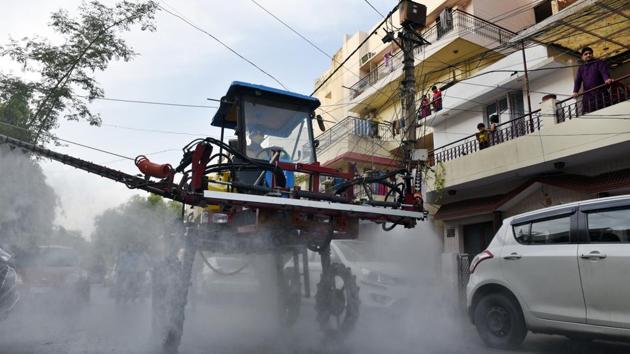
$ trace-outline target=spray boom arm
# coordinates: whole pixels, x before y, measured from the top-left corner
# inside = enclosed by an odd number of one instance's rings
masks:
[[[339,187],[337,193],[321,193],[318,189],[320,175],[348,178],[348,174],[322,167],[318,164],[284,163],[277,161],[266,162],[249,158],[232,149],[226,144],[213,138],[199,139],[188,145],[181,164],[175,169],[168,164],[156,164],[141,154],[135,160],[135,164],[145,177],[137,176],[54,151],[0,134],[0,144],[5,144],[34,153],[123,184],[132,189],[139,189],[190,205],[204,207],[210,205],[242,206],[244,207],[287,211],[313,215],[336,216],[365,219],[381,223],[388,222],[413,227],[417,220],[423,220],[425,216],[421,200],[416,193],[397,191],[401,196],[398,200],[386,201],[364,201],[357,203],[352,200],[352,184],[374,183],[376,179],[357,178],[348,180]],[[269,171],[273,176],[273,182],[271,187],[241,182],[237,179],[231,182],[210,181],[206,175],[213,172],[229,171],[236,174],[240,171],[252,169],[258,171]],[[298,187],[286,188],[285,171],[301,172],[309,175],[311,179],[311,190],[302,190]],[[229,162],[207,165],[212,159],[213,145],[217,145],[243,162]],[[224,183],[239,193],[212,192],[203,187],[209,183]],[[182,172],[183,176],[178,184],[174,183],[176,171]],[[391,174],[382,176],[381,180],[392,178]],[[157,182],[151,178],[158,178]],[[398,188],[394,183],[393,188]]]

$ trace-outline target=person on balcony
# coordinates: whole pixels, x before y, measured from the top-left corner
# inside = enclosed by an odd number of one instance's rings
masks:
[[[423,119],[431,115],[430,99],[428,94],[422,96],[420,111],[419,118]]]
[[[477,126],[478,131],[475,135],[479,145],[479,149],[481,150],[486,148],[490,146],[490,143],[491,135],[494,131],[491,127],[490,129],[486,128],[484,123],[479,123]]]
[[[432,90],[433,94],[432,99],[433,107],[433,111],[436,112],[440,111],[442,108],[442,95],[441,91],[436,87],[438,86],[432,86]]]
[[[608,93],[605,88],[601,88],[593,89],[604,84],[610,85],[613,81],[610,77],[608,67],[605,61],[595,59],[593,55],[593,50],[589,47],[584,47],[581,52],[581,56],[583,63],[578,69],[574,84],[573,97],[577,99],[579,90],[582,86],[583,91],[582,98],[582,115],[604,107],[608,104],[609,100]]]
[[[394,70],[393,67],[393,56],[391,52],[389,52],[384,55],[384,63],[385,69],[386,67],[388,71],[391,72]]]

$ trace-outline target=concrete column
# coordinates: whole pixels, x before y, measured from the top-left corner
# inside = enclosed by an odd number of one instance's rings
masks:
[[[543,130],[547,127],[551,127],[557,124],[556,109],[556,95],[550,94],[543,97],[540,107],[541,115],[541,130]]]

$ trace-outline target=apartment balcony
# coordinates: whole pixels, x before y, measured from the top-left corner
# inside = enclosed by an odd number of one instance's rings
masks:
[[[454,62],[469,55],[506,43],[517,34],[461,10],[453,10],[451,21],[443,24],[436,24],[422,32],[421,36],[432,44],[416,48],[414,53],[418,64],[423,59],[427,62],[431,62],[430,57],[435,55],[439,56],[440,62]],[[370,88],[379,88],[393,81],[399,80],[402,74],[402,51],[399,51],[387,61],[382,62],[363,77],[351,87],[351,99],[356,98],[364,94],[372,95]],[[457,49],[455,54],[448,48]],[[427,63],[426,68],[432,66]],[[361,97],[362,101],[368,97]]]
[[[345,160],[354,160],[360,164],[365,165],[373,164],[382,167],[392,164],[390,151],[397,147],[401,143],[396,138],[391,124],[371,120],[348,116],[315,138],[320,142],[317,148],[317,159],[323,164],[335,168],[346,168],[344,164]]]
[[[630,74],[617,79],[612,86],[603,85],[577,97],[557,102],[554,97],[543,102],[539,110],[502,124],[492,133],[489,147],[481,149],[475,134],[429,151],[429,163],[434,166],[440,164],[444,171],[443,190],[437,191],[435,186],[427,186],[429,202],[440,199],[444,191],[458,199],[488,194],[531,177],[548,174],[571,173],[588,176],[610,170],[630,167],[630,159],[626,156],[630,148],[630,121],[627,116],[630,111]]]

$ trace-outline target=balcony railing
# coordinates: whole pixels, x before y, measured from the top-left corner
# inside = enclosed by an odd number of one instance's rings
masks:
[[[578,117],[582,115],[587,114],[630,99],[630,74],[621,77],[613,81],[610,85],[604,84],[586,91],[573,98],[573,97],[557,102],[556,107],[556,117],[558,123]]]
[[[349,116],[348,116],[328,129],[323,133],[316,137],[319,142],[318,151],[323,151],[338,141],[343,139],[350,135],[387,141],[393,141],[392,128],[390,123],[379,122],[372,120]]]
[[[495,126],[496,128],[490,135],[489,147],[503,143],[534,132],[541,129],[540,109]],[[473,153],[482,149],[477,139],[477,134],[471,134],[471,135],[429,151],[429,162],[432,166],[436,162],[442,162],[451,160]]]
[[[464,36],[469,34],[473,34],[501,44],[506,43],[517,34],[483,19],[458,9],[452,11],[452,22],[436,24],[423,32],[422,37],[431,43],[436,42],[448,36]],[[416,54],[421,53],[421,47],[416,49]]]
[[[434,25],[421,33],[423,38],[434,44],[451,34],[454,36],[464,36],[469,34],[473,34],[501,44],[505,43],[515,35],[515,33],[461,10],[454,10],[452,13],[452,21],[446,24]],[[399,51],[387,60],[382,62],[375,68],[368,73],[351,87],[351,97],[354,98],[364,92],[368,86],[371,86],[391,74],[403,65],[402,60],[402,51]],[[416,55],[420,54],[423,48],[419,47],[414,50]]]

